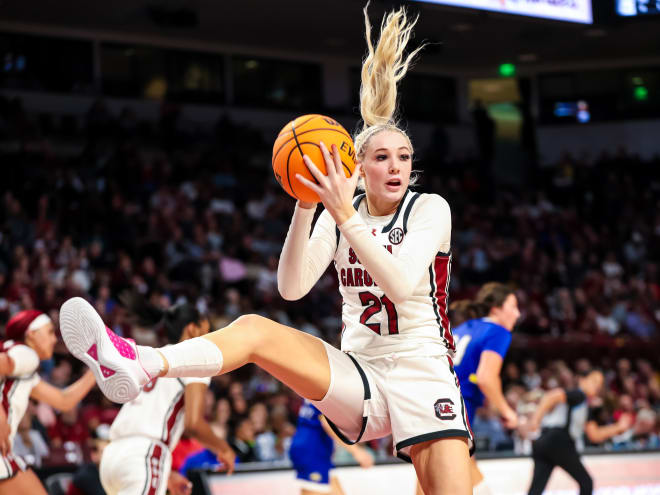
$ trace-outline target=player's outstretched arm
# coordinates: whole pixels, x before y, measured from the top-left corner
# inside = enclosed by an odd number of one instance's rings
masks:
[[[61,411],[68,411],[74,408],[85,396],[95,384],[95,379],[93,373],[88,369],[78,380],[64,389],[60,389],[49,384],[41,380],[32,390],[30,396],[35,400],[44,402]]]
[[[223,463],[227,470],[229,475],[234,471],[234,467],[236,455],[226,441],[215,434],[203,415],[204,398],[207,388],[206,384],[200,383],[191,383],[186,385],[184,394],[185,414],[185,430],[190,436],[194,436],[197,440],[215,453],[218,459]]]

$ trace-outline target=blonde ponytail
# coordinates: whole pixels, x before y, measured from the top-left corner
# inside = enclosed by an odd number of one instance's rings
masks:
[[[404,58],[404,50],[412,34],[412,30],[418,18],[409,19],[403,7],[388,13],[381,23],[380,36],[374,48],[371,38],[371,26],[367,11],[369,3],[364,7],[365,30],[368,52],[362,64],[360,96],[360,107],[363,123],[362,129],[354,138],[355,148],[358,158],[362,157],[365,150],[365,145],[372,136],[384,130],[395,130],[404,135],[410,145],[410,140],[404,131],[399,128],[396,120],[397,108],[397,84],[403,78],[416,54],[422,49],[423,45],[417,48]]]

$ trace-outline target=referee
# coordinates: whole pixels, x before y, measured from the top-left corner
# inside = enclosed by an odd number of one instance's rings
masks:
[[[617,423],[605,426],[599,426],[594,419],[588,417],[587,400],[598,395],[603,385],[604,378],[602,372],[594,370],[579,379],[577,388],[569,390],[562,388],[553,389],[543,396],[531,420],[531,431],[536,431],[541,425],[542,431],[540,437],[533,442],[532,455],[534,462],[533,478],[527,495],[541,495],[555,466],[559,466],[577,481],[580,487],[579,495],[591,495],[593,490],[593,481],[580,459],[578,452],[583,446],[583,434],[584,432],[592,443],[600,443],[630,428],[632,419],[627,415],[621,417]]]

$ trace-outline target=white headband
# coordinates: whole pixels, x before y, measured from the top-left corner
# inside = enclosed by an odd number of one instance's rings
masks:
[[[27,331],[32,331],[42,327],[46,325],[47,324],[52,322],[51,318],[46,314],[42,313],[33,320],[30,324],[27,329]]]

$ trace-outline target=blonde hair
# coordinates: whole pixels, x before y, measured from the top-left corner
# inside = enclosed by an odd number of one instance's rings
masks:
[[[369,139],[381,131],[390,130],[401,133],[406,139],[412,154],[412,144],[406,132],[400,128],[396,120],[397,108],[397,84],[404,77],[414,58],[424,45],[418,47],[404,58],[404,50],[412,34],[412,30],[418,18],[409,19],[404,7],[390,12],[384,18],[381,24],[380,36],[374,48],[371,38],[371,26],[367,11],[369,3],[363,9],[365,21],[365,30],[368,52],[362,64],[360,96],[360,108],[363,124],[361,131],[354,138],[355,151],[358,159],[363,157]]]

